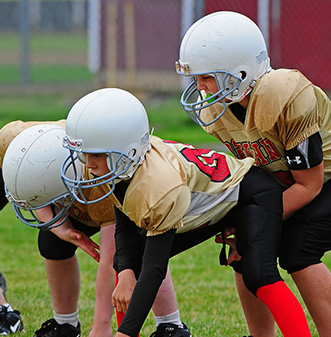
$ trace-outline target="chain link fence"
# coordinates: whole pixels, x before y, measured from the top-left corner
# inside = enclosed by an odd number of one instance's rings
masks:
[[[103,86],[115,86],[132,90],[168,92],[179,92],[183,85],[183,79],[175,73],[174,63],[177,58],[181,39],[187,28],[198,18],[213,11],[224,10],[237,11],[249,16],[259,25],[265,36],[269,46],[272,67],[298,68],[312,81],[326,90],[331,90],[330,56],[331,52],[330,40],[331,24],[329,17],[331,4],[329,0],[179,0],[0,0],[0,94],[12,91],[26,91],[73,90],[85,92]]]

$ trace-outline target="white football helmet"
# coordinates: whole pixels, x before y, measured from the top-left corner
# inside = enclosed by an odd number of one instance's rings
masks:
[[[64,146],[72,152],[63,164],[61,172],[62,178],[68,190],[79,202],[89,204],[97,202],[105,198],[113,192],[116,181],[130,179],[143,160],[146,152],[150,149],[150,139],[148,118],[144,106],[135,96],[125,90],[114,88],[103,88],[90,93],[83,97],[71,108],[66,121],[66,135],[64,139]],[[84,153],[106,153],[109,173],[105,175],[82,181],[76,176],[73,180],[67,173],[68,169],[75,166],[77,158],[84,162]],[[106,184],[110,186],[103,196],[94,200],[87,200],[82,192],[86,189]],[[75,159],[74,153],[78,154]]]
[[[61,166],[68,154],[68,150],[62,147],[62,141],[65,134],[65,130],[57,126],[45,124],[30,127],[18,134],[9,145],[4,156],[2,170],[5,186],[7,199],[12,203],[15,212],[18,218],[27,225],[41,229],[49,229],[58,226],[64,222],[67,216],[67,211],[74,200],[68,192],[61,179]],[[40,221],[34,211],[49,205],[53,206],[53,218],[49,221],[44,223]]]
[[[193,76],[194,81],[185,89],[181,97],[181,103],[184,109],[193,120],[203,126],[209,125],[219,119],[226,109],[227,104],[241,101],[252,89],[257,81],[262,75],[271,70],[269,57],[264,38],[258,26],[250,19],[242,14],[226,11],[220,11],[208,15],[195,22],[188,30],[183,38],[180,48],[180,58],[176,63],[176,72],[185,76]],[[214,95],[208,95],[198,90],[196,76],[206,74],[214,76],[219,90]],[[218,102],[223,105],[223,109],[215,119],[207,123],[202,120],[200,115],[202,109]]]

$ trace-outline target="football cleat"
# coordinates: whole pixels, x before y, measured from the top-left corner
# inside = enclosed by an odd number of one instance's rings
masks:
[[[0,306],[0,335],[7,335],[15,333],[23,330],[23,324],[21,319],[20,312],[16,310],[12,311],[8,311],[8,308],[4,306]]]
[[[70,324],[64,323],[66,324],[58,324],[54,318],[52,318],[43,323],[42,324],[40,329],[36,330],[33,337],[80,337],[80,324],[79,321],[77,327],[75,327]]]
[[[181,328],[174,324],[170,323],[162,323],[157,326],[157,330],[150,335],[150,337],[191,337],[191,335],[190,331],[186,325],[186,324],[182,322],[183,326],[183,328]]]

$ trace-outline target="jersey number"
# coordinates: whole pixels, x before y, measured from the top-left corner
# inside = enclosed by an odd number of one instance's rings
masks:
[[[230,175],[229,167],[228,167],[225,156],[219,153],[209,149],[199,149],[185,148],[181,150],[182,155],[190,162],[194,163],[198,167],[201,172],[210,177],[212,181],[217,182],[222,182],[226,180]]]

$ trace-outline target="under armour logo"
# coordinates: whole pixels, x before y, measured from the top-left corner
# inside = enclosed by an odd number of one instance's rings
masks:
[[[300,156],[295,156],[295,157],[294,159],[290,159],[290,157],[288,156],[286,156],[288,164],[291,165],[291,163],[295,163],[299,165],[301,163],[303,162],[300,160]]]

